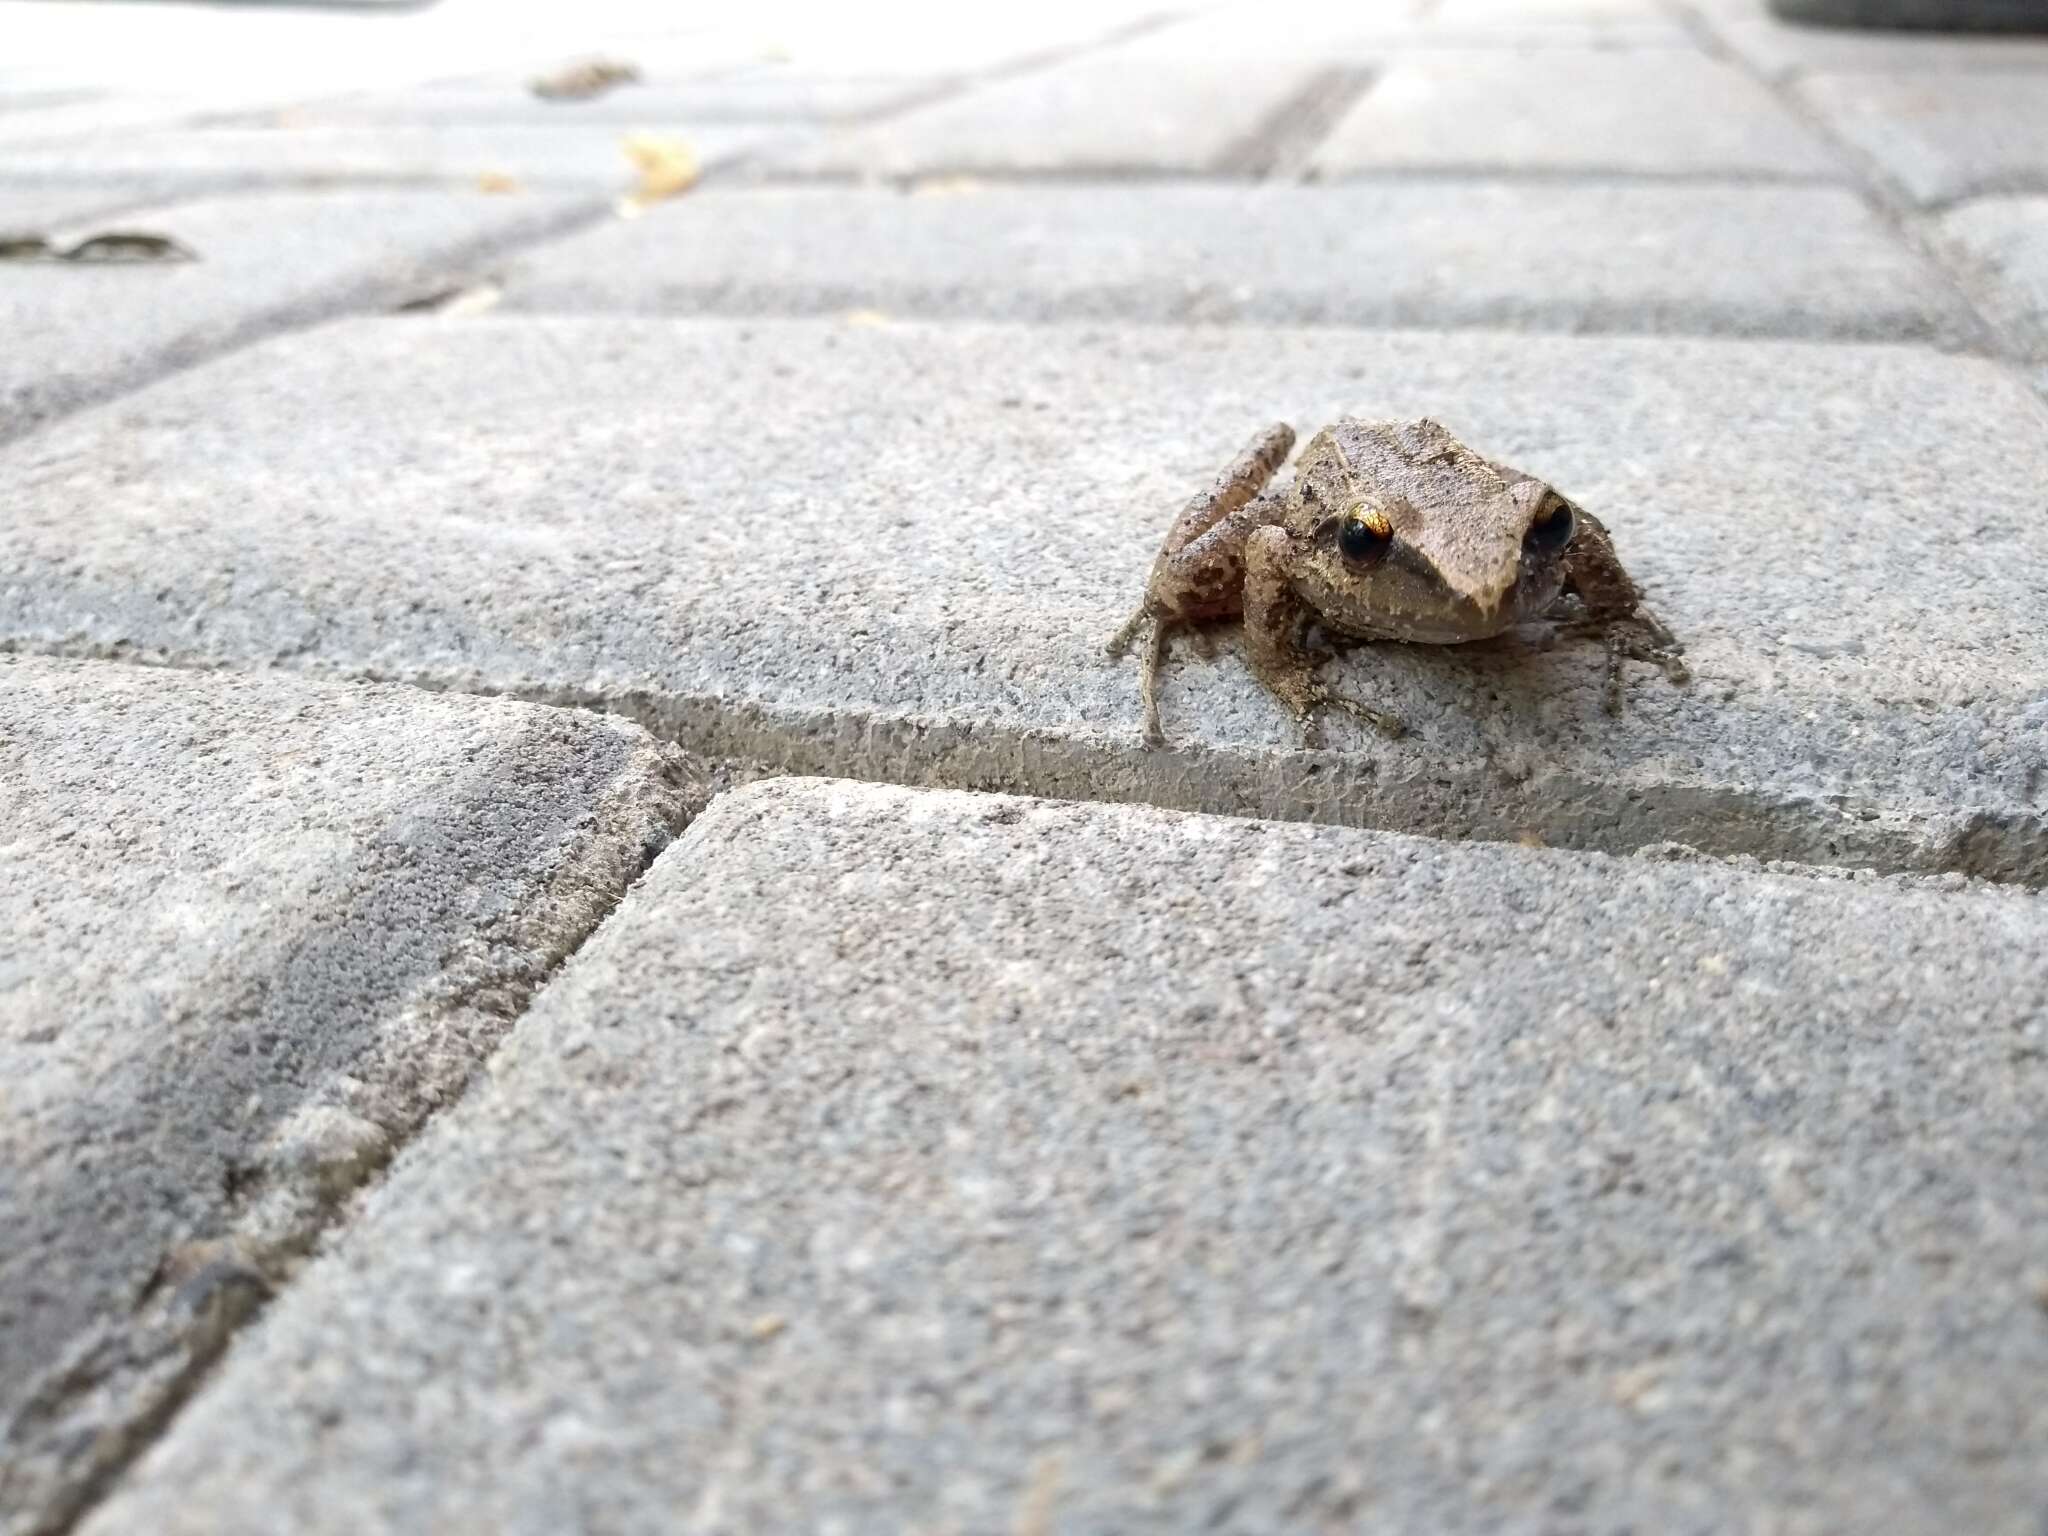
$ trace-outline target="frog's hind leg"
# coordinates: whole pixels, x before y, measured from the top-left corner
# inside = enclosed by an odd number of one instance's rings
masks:
[[[1142,601],[1106,645],[1111,656],[1123,655],[1139,631],[1150,624],[1151,633],[1141,658],[1140,685],[1147,743],[1164,744],[1158,706],[1158,678],[1174,631],[1194,628],[1205,654],[1213,654],[1213,644],[1199,624],[1242,613],[1242,545],[1249,531],[1275,517],[1279,504],[1264,491],[1291,449],[1295,433],[1283,423],[1262,430],[1208,488],[1191,498],[1174,522],[1151,569]]]
[[[1144,649],[1141,653],[1139,682],[1143,714],[1143,737],[1149,745],[1159,746],[1165,744],[1158,699],[1158,679],[1166,656],[1173,627],[1171,621],[1162,617],[1153,624]]]
[[[1291,426],[1278,422],[1260,431],[1208,487],[1189,499],[1171,526],[1149,574],[1145,596],[1105,647],[1112,656],[1124,655],[1139,629],[1149,620],[1166,613],[1184,613],[1192,572],[1180,557],[1197,540],[1258,497],[1286,459],[1296,437]]]
[[[1602,702],[1607,714],[1620,714],[1623,700],[1623,662],[1632,659],[1657,665],[1674,686],[1686,686],[1692,675],[1682,659],[1683,645],[1643,604],[1641,590],[1620,562],[1605,526],[1590,514],[1577,509],[1579,527],[1567,559],[1565,591],[1578,599],[1583,615],[1563,626],[1563,633],[1597,635],[1605,646],[1607,663]]]

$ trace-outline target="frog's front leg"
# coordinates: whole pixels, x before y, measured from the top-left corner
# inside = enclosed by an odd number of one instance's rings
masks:
[[[1140,682],[1147,742],[1157,745],[1163,741],[1157,702],[1157,679],[1173,629],[1234,616],[1242,611],[1242,546],[1247,533],[1278,515],[1278,503],[1262,494],[1292,447],[1295,433],[1283,423],[1260,431],[1209,487],[1193,496],[1173,523],[1150,571],[1143,599],[1106,646],[1111,655],[1122,655],[1139,629],[1150,623],[1150,638],[1141,659]]]
[[[1247,657],[1256,676],[1284,702],[1310,740],[1313,712],[1325,706],[1336,706],[1392,737],[1402,735],[1402,723],[1395,717],[1326,687],[1313,675],[1320,659],[1301,645],[1303,629],[1315,617],[1297,593],[1291,580],[1296,554],[1293,537],[1281,526],[1264,526],[1252,532],[1244,543],[1244,629]]]
[[[1597,634],[1605,644],[1608,661],[1603,702],[1609,714],[1618,714],[1622,707],[1622,661],[1632,658],[1657,664],[1673,684],[1681,687],[1690,681],[1690,672],[1681,658],[1683,646],[1643,604],[1641,590],[1621,564],[1605,526],[1589,513],[1575,507],[1578,528],[1566,558],[1564,591],[1578,597],[1584,615],[1566,628],[1571,631]]]

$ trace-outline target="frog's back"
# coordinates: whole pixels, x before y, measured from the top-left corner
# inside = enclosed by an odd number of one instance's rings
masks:
[[[1501,473],[1433,419],[1377,420],[1342,418],[1326,429],[1354,475],[1384,494],[1396,497],[1418,509],[1470,505],[1475,498],[1493,495],[1507,489]]]

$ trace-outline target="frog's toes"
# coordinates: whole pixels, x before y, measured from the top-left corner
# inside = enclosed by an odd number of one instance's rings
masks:
[[[1149,601],[1143,603],[1131,614],[1108,640],[1104,647],[1106,654],[1113,658],[1120,658],[1128,652],[1136,635],[1153,617],[1153,610]]]

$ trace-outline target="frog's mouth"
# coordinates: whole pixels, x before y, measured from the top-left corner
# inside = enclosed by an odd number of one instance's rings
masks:
[[[1543,613],[1559,597],[1564,577],[1562,554],[1525,549],[1501,568],[1484,574],[1458,573],[1468,579],[1458,580],[1404,545],[1389,551],[1373,595],[1369,619],[1355,627],[1336,617],[1338,631],[1364,639],[1396,639],[1425,644],[1455,644],[1489,638]]]

